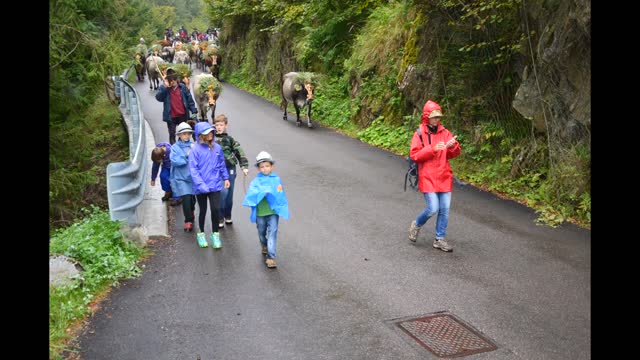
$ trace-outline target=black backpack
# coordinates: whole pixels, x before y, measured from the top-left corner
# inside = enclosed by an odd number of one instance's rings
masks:
[[[416,191],[418,191],[418,168],[417,163],[410,158],[411,157],[406,157],[409,166],[405,175],[404,191],[406,192],[407,182],[409,182],[410,187]],[[420,127],[416,131],[418,134],[422,145],[424,148],[424,144],[420,130]],[[429,145],[431,142],[431,138],[429,135]]]

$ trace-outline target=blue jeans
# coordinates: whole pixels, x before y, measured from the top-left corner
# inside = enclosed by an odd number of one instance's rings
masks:
[[[223,188],[220,193],[220,204],[219,219],[231,219],[231,213],[233,205],[233,201],[234,185],[237,173],[235,166],[232,168],[227,168],[229,174],[229,178],[230,186],[228,189]]]
[[[446,233],[448,222],[449,211],[451,199],[451,192],[432,192],[428,193],[423,193],[427,206],[418,216],[415,223],[419,226],[423,226],[433,215],[438,214],[435,228],[436,240],[444,239]]]
[[[263,216],[257,216],[256,220],[259,238],[260,242],[262,246],[267,246],[267,258],[275,258],[276,256],[277,234],[279,217],[276,213],[271,215]]]

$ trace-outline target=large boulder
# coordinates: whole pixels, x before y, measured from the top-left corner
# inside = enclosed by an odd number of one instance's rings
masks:
[[[80,266],[77,266],[75,262],[63,255],[51,255],[49,261],[49,286],[58,287],[69,285],[74,281],[83,279],[80,270]]]

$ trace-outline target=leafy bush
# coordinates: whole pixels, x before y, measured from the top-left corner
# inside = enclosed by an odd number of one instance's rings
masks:
[[[112,105],[105,94],[101,94],[97,98],[92,108],[77,116],[72,116],[65,122],[50,124],[49,163],[49,219],[51,228],[67,226],[83,215],[79,210],[92,204],[101,207],[107,207],[106,180],[106,167],[108,163],[127,160],[128,156],[128,136],[122,124],[121,115],[116,107]],[[79,135],[83,140],[79,141]]]
[[[146,252],[130,242],[125,240],[120,230],[121,223],[110,220],[109,213],[93,206],[90,210],[83,210],[86,214],[84,219],[64,229],[57,230],[49,242],[49,254],[62,254],[77,261],[83,268],[82,281],[77,279],[70,285],[63,287],[56,288],[49,286],[49,309],[50,357],[54,357],[64,350],[65,343],[72,335],[66,330],[90,311],[88,306],[97,295],[112,286],[117,285],[119,280],[136,277],[141,274],[141,270],[136,264]]]

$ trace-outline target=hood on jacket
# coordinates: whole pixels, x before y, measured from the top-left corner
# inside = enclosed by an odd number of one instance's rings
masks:
[[[213,131],[215,137],[215,128],[213,128],[211,124],[207,121],[201,121],[203,122],[198,122],[195,126],[195,132],[196,138],[197,140],[202,133],[206,134],[211,131]]]
[[[442,116],[441,108],[440,105],[435,102],[431,100],[428,100],[425,104],[423,108],[423,113],[421,118],[421,122],[426,125],[429,123],[429,117],[434,110],[437,110],[441,113],[438,115]]]

